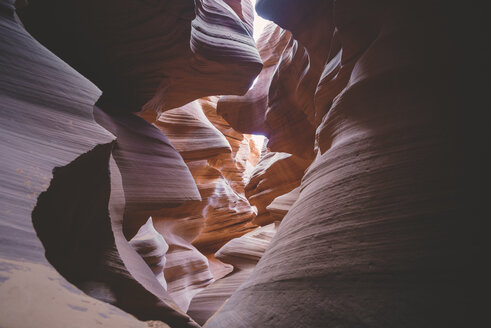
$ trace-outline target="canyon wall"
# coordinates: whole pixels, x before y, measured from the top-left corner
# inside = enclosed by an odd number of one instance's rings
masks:
[[[255,216],[255,211],[244,196],[244,186],[259,154],[249,136],[238,133],[216,114],[216,97],[200,99],[178,108],[167,111],[161,115],[155,124],[169,139],[180,153],[191,171],[201,196],[201,202],[187,203],[153,217],[155,227],[164,237],[167,242],[171,240],[177,244],[169,243],[171,251],[167,253],[167,263],[164,273],[169,286],[169,291],[180,304],[180,308],[187,311],[192,298],[215,280],[232,271],[233,267],[216,260],[213,254],[229,240],[242,235],[254,229],[256,225],[251,222]]]
[[[213,258],[213,253],[228,241],[256,228],[251,222],[255,214],[244,195],[245,171],[250,171],[258,155],[249,139],[234,131],[216,116],[214,99],[202,99],[198,109],[174,109],[185,123],[203,125],[210,138],[202,142],[192,134],[173,135],[164,125],[174,124],[171,114],[159,117],[160,113],[206,95],[244,93],[262,67],[252,36],[252,8],[249,1],[234,9],[224,1],[150,3],[144,2],[31,1],[27,7],[19,10],[22,22],[18,18],[12,1],[1,1],[2,148],[5,160],[2,164],[2,285],[2,326],[48,326],[99,325],[115,326],[194,327],[199,326],[185,313],[192,296],[216,279],[230,272],[234,268]],[[104,302],[114,305],[142,320],[162,320],[144,323]],[[25,27],[52,50],[53,54],[27,33]],[[218,127],[224,129],[223,135],[205,116],[205,112]],[[215,137],[221,141],[217,147],[208,145]],[[192,146],[180,146],[190,136]],[[19,1],[14,4],[20,8],[27,4]],[[221,47],[209,46],[220,41]]]
[[[140,294],[144,303],[154,305],[152,312],[169,313],[170,321],[185,322],[190,321],[162,300],[168,297],[162,293],[160,299],[140,284],[148,277],[144,263],[136,273],[128,263],[138,264],[141,259],[122,238],[121,223],[117,216],[108,217],[108,207],[116,207],[121,199],[110,200],[110,183],[122,185],[118,166],[112,166],[113,179],[109,179],[109,165],[111,153],[115,146],[115,136],[97,124],[93,119],[92,106],[101,93],[94,85],[50,52],[28,34],[16,19],[13,3],[1,1],[1,101],[2,153],[1,180],[2,237],[1,258],[2,271],[1,298],[1,325],[10,327],[41,326],[63,327],[75,325],[93,326],[97,325],[137,327],[147,325],[109,304],[92,299],[87,294],[125,309],[136,308],[123,293]],[[199,197],[192,188],[176,194],[175,202]],[[181,168],[186,168],[181,159],[174,157]],[[73,285],[85,286],[86,295]],[[152,284],[151,278],[146,288]]]
[[[489,56],[484,47],[488,38],[483,8],[433,1],[422,3],[348,0],[257,0],[256,11],[271,21],[256,43],[253,39],[253,6],[249,0],[88,1],[74,0],[0,0],[0,116],[2,164],[0,168],[0,326],[5,327],[114,327],[452,327],[481,326],[485,303],[487,219],[480,211],[488,196],[490,139],[482,114],[487,87],[485,69]],[[260,150],[249,133],[265,135],[267,144]]]
[[[271,244],[251,275],[205,327],[459,327],[480,322],[483,296],[478,290],[485,276],[475,266],[483,252],[482,219],[469,200],[481,197],[478,187],[468,188],[470,184],[463,179],[468,159],[461,158],[467,143],[477,142],[461,135],[464,123],[461,118],[463,100],[457,92],[458,78],[455,66],[461,53],[455,45],[453,23],[445,14],[454,13],[447,5],[432,3],[423,9],[417,5],[387,2],[341,1],[288,1],[262,0],[255,5],[258,13],[291,32],[292,47],[276,42],[278,48],[268,49],[269,44],[258,44],[261,56],[277,52],[274,73],[262,72],[263,78],[243,97],[221,97],[218,108],[237,130],[249,126],[262,131],[271,139],[268,145],[271,150],[300,155],[299,149],[310,149],[314,154],[313,162],[302,176],[299,188],[278,198],[266,207],[274,215],[282,204],[288,209]],[[277,30],[266,30],[263,41],[286,34]],[[294,112],[302,114],[291,124],[281,121]],[[300,116],[309,124],[299,129]],[[291,129],[292,138],[283,133],[286,126]],[[285,147],[274,139],[278,137],[283,142],[289,141]],[[249,112],[262,114],[251,118]]]

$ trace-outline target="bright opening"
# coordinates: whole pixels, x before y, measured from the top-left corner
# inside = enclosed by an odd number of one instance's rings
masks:
[[[256,0],[251,0],[254,10],[253,37],[256,42],[262,33],[265,27],[270,21],[264,19],[257,14],[255,10]],[[261,135],[251,135],[254,142],[259,150],[263,150],[262,149],[265,139],[265,137]],[[251,89],[257,81],[257,77],[251,86]]]
[[[260,35],[261,35],[264,28],[270,21],[264,19],[258,15],[254,8],[254,21],[253,28],[254,28],[253,35],[254,40],[256,40],[257,41]],[[251,0],[253,5],[253,6],[255,9],[256,0]]]
[[[255,10],[255,8],[256,0],[251,0],[253,6],[254,12],[253,33],[253,37],[256,42],[257,42],[265,27],[270,21],[266,20],[259,16]],[[256,78],[253,82],[250,88],[252,88],[256,83],[258,79],[257,76]]]
[[[251,135],[252,138],[256,146],[259,150],[260,151],[262,150],[263,144],[265,140],[265,137],[262,135]]]

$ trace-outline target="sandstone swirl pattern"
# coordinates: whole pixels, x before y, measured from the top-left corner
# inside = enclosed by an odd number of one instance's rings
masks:
[[[33,39],[21,26],[16,19],[12,2],[2,1],[0,5],[0,34],[2,50],[0,57],[2,154],[1,177],[2,195],[1,199],[2,217],[0,228],[2,232],[0,253],[2,270],[1,298],[2,326],[49,326],[56,327],[71,326],[74,319],[82,325],[93,326],[100,324],[111,326],[142,327],[146,325],[114,307],[84,295],[51,267],[44,256],[44,249],[34,230],[31,214],[39,195],[47,189],[54,174],[59,188],[72,191],[65,196],[73,196],[73,184],[78,187],[81,202],[97,199],[93,206],[89,206],[81,211],[74,207],[68,212],[63,212],[64,205],[73,205],[77,200],[58,207],[59,215],[63,216],[64,225],[53,225],[37,234],[54,234],[57,239],[51,241],[62,243],[61,251],[68,254],[75,243],[82,241],[76,233],[88,238],[91,232],[76,229],[93,227],[92,223],[82,222],[70,226],[71,220],[81,215],[91,216],[95,210],[98,229],[96,245],[104,244],[108,252],[100,255],[110,255],[115,248],[114,236],[110,230],[110,222],[98,206],[105,203],[107,212],[109,160],[115,137],[95,123],[92,114],[92,105],[100,95],[100,91],[91,83]],[[131,277],[122,265],[119,274],[122,280],[133,285],[135,291],[144,296],[149,293]],[[118,254],[107,261],[108,267],[122,263]],[[77,178],[77,174],[88,171],[93,170],[84,181]],[[83,258],[72,258],[73,263],[84,262]],[[58,185],[60,176],[69,178]],[[162,309],[169,308],[162,303]],[[74,277],[64,276],[69,280]]]
[[[97,85],[104,92],[98,103],[106,110],[112,109],[118,112],[132,112],[148,109],[162,111],[178,107],[201,97],[219,94],[242,94],[246,92],[252,80],[259,72],[262,65],[248,27],[224,1],[199,0],[167,1],[125,1],[111,0],[102,2],[95,0],[88,1],[34,0],[20,14],[26,27],[40,41]]]
[[[479,260],[483,245],[475,239],[484,224],[473,208],[470,215],[464,214],[471,208],[470,197],[480,198],[476,189],[468,189],[461,179],[467,170],[459,154],[467,147],[462,141],[472,144],[479,141],[461,136],[460,113],[465,97],[457,93],[456,65],[463,50],[453,38],[455,16],[444,16],[454,9],[434,2],[423,8],[398,3],[353,1],[288,1],[262,0],[257,3],[258,12],[291,32],[300,47],[289,56],[281,56],[269,88],[267,111],[287,112],[280,105],[289,97],[295,97],[288,102],[303,112],[315,131],[314,160],[302,177],[298,197],[284,217],[270,246],[247,281],[235,292],[223,307],[205,326],[209,328],[226,327],[457,327],[477,324],[482,317],[479,287],[485,275],[472,269]],[[315,77],[316,88],[303,88],[310,93],[314,106],[300,108],[298,97],[307,96],[285,87]],[[301,44],[311,65],[287,78],[274,82],[275,75],[294,70]],[[257,111],[257,100],[233,98],[242,107],[237,111]],[[267,115],[266,121],[274,138],[278,115]],[[232,98],[224,97],[224,111],[234,113]],[[308,67],[321,67],[322,74],[309,74]],[[287,152],[296,153],[298,148],[292,146]],[[252,118],[249,125],[258,126]],[[309,131],[294,131],[300,135]]]
[[[430,0],[424,3],[380,0],[257,0],[256,10],[271,21],[255,45],[253,38],[253,9],[250,0],[29,0],[0,0],[0,272],[0,327],[94,327],[100,325],[111,327],[253,327],[480,327],[486,312],[488,271],[485,267],[489,220],[478,211],[488,203],[490,143],[487,122],[481,116],[490,100],[486,68],[490,56],[484,47],[489,39],[486,12],[477,5]],[[261,133],[269,139],[261,150],[247,133]]]
[[[185,314],[186,307],[174,293],[176,289],[192,289],[193,284],[181,280],[175,287],[171,279],[164,280],[145,252],[137,253],[138,245],[128,243],[151,216],[156,217],[187,201],[200,202],[201,196],[189,169],[178,152],[159,129],[132,113],[153,109],[154,114],[144,116],[154,122],[157,113],[182,105],[202,96],[217,94],[243,94],[262,66],[251,36],[251,5],[229,7],[225,2],[168,1],[162,2],[120,1],[33,1],[20,11],[23,27],[19,23],[12,1],[1,1],[2,148],[7,160],[2,166],[2,209],[8,216],[2,219],[2,260],[9,274],[2,278],[2,304],[10,292],[30,279],[34,281],[33,292],[40,290],[49,278],[62,288],[50,290],[47,297],[66,307],[66,316],[42,316],[43,312],[49,313],[51,307],[40,301],[36,312],[29,313],[37,324],[49,326],[70,326],[69,316],[79,317],[78,312],[87,312],[86,324],[91,327],[100,323],[136,326],[145,325],[124,313],[87,297],[52,270],[50,263],[69,281],[89,295],[119,307],[143,320],[158,319],[178,327],[197,327],[196,323]],[[19,324],[31,307],[2,306],[2,310],[12,314],[5,324]],[[24,26],[44,44],[102,89],[102,97],[99,89],[33,39],[23,28]],[[183,240],[205,266],[206,281],[212,279],[207,260],[188,240]],[[169,264],[180,242],[166,237],[169,249],[164,256]],[[254,213],[243,196],[245,207],[242,221],[246,224]],[[35,280],[17,272],[34,269],[41,273]],[[222,275],[231,268],[215,260],[214,267]],[[217,241],[215,248],[233,238],[233,234]],[[238,236],[252,229],[253,225],[248,228],[235,230]],[[80,302],[93,302],[93,307],[80,306]],[[40,270],[30,263],[40,263]],[[225,148],[231,154],[230,145]]]

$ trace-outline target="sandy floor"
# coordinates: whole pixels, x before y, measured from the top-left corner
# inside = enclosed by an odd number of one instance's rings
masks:
[[[144,328],[148,327],[161,328],[170,327],[164,323],[155,321],[143,322],[113,306],[89,297],[62,278],[55,270],[44,265],[24,262],[13,261],[0,258],[0,326],[11,328],[40,327],[63,328],[70,327],[74,328],[101,327],[119,327]]]

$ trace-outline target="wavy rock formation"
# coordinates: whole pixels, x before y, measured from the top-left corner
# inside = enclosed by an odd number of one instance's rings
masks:
[[[251,15],[239,17],[227,3],[221,0],[179,1],[103,1],[89,1],[33,0],[21,13],[21,19],[34,36],[94,83],[104,92],[98,104],[102,109],[120,112],[133,112],[147,109],[162,111],[178,107],[201,97],[218,94],[242,94],[246,92],[252,80],[259,72],[262,65],[250,33]],[[247,26],[242,19],[248,21]]]
[[[280,196],[276,197],[266,208],[266,209],[273,218],[278,221],[281,221],[288,212],[298,198],[300,193],[300,187],[297,187],[289,192]]]
[[[258,47],[264,66],[255,84],[243,97],[235,96],[221,96],[218,106],[218,111],[233,127],[242,132],[263,134],[269,138],[268,146],[272,151],[290,153],[305,158],[312,158],[315,132],[315,113],[314,96],[319,78],[323,70],[329,46],[324,43],[322,37],[315,46],[316,54],[321,58],[311,58],[306,47],[293,38],[292,34],[276,25],[271,23],[265,29],[258,41]]]
[[[278,223],[273,223],[263,227],[259,227],[252,231],[238,238],[233,239],[226,244],[215,253],[216,258],[226,263],[233,265],[234,269],[231,274],[213,283],[194,297],[187,313],[200,324],[204,324],[224,303],[233,293],[251,274],[257,263],[264,253],[276,232],[278,227]]]
[[[469,221],[463,227],[462,216],[467,206],[461,176],[464,164],[454,157],[464,144],[457,137],[460,130],[456,114],[460,101],[454,90],[456,77],[449,74],[455,62],[452,56],[441,58],[457,49],[447,36],[452,35],[441,7],[431,3],[425,10],[396,3],[351,1],[286,1],[262,0],[257,3],[258,11],[290,31],[299,44],[303,44],[311,61],[326,59],[323,71],[311,96],[315,97],[316,157],[303,176],[297,200],[288,211],[268,249],[249,278],[205,327],[360,327],[449,327],[457,327],[480,321],[479,292],[468,290],[469,283],[476,287],[484,277],[471,269],[478,259],[481,245],[472,241],[482,225],[478,215],[465,216]],[[327,23],[324,45],[328,45],[328,52],[316,47],[316,37],[312,30]],[[292,95],[272,85],[268,91],[281,100]],[[300,82],[298,78],[293,81],[277,81],[284,84]]]
[[[152,219],[150,216],[147,223],[140,227],[136,235],[130,240],[130,244],[145,261],[152,271],[161,285],[167,290],[167,283],[164,276],[164,269],[166,262],[166,254],[169,249],[169,247],[162,235],[155,230]]]
[[[207,258],[188,241],[178,235],[170,228],[166,230],[167,226],[160,224],[159,228],[164,228],[162,233],[169,246],[169,250],[166,256],[167,262],[164,271],[165,279],[168,285],[168,290],[173,299],[182,311],[186,312],[194,295],[207,286],[214,280]],[[176,226],[176,223],[172,222],[172,225]]]
[[[229,95],[220,97],[217,106],[217,112],[232,126],[238,131],[243,133],[262,134],[270,137],[271,133],[268,126],[265,121],[268,102],[268,95],[272,77],[274,73],[280,57],[283,51],[291,37],[291,34],[272,23],[266,25],[262,34],[257,42],[257,47],[263,63],[263,67],[254,84],[243,96],[231,96]]]
[[[290,32],[295,40],[300,44],[307,49],[310,63],[315,67],[307,68],[314,74],[318,74],[317,69],[323,66],[328,55],[332,52],[333,48],[337,49],[339,45],[333,35],[336,29],[334,15],[334,7],[332,1],[307,0],[300,2],[289,0],[281,2],[273,0],[256,0],[256,10],[258,14]],[[346,4],[351,9],[356,1],[351,0],[336,5],[340,8]],[[365,7],[360,7],[360,12],[368,9]],[[343,14],[343,12],[338,10],[337,15]]]
[[[202,202],[189,202],[173,209],[166,209],[164,213],[154,217],[155,227],[164,237],[170,247],[167,256],[167,264],[164,270],[169,292],[182,310],[186,312],[194,295],[214,281],[231,271],[231,266],[223,263],[211,255],[228,241],[242,235],[255,228],[251,221],[254,217],[253,209],[244,195],[244,183],[257,155],[257,150],[251,149],[249,139],[245,136],[235,131],[222,119],[216,113],[216,97],[192,102],[180,108],[169,110],[162,114],[154,124],[169,137],[170,141],[180,153],[190,169],[202,198]]]
[[[33,39],[21,26],[16,19],[12,2],[1,1],[0,6],[0,34],[2,49],[0,60],[2,153],[4,157],[1,167],[2,193],[1,201],[2,217],[0,224],[2,235],[1,259],[2,271],[1,298],[2,326],[26,326],[37,325],[57,327],[72,326],[75,319],[78,324],[90,326],[98,325],[135,327],[147,325],[114,307],[100,302],[83,294],[70,283],[79,284],[77,277],[83,275],[95,282],[91,275],[97,274],[96,267],[105,272],[104,277],[119,277],[106,284],[91,284],[85,291],[97,290],[95,297],[124,308],[129,307],[112,288],[119,283],[125,286],[122,290],[139,294],[143,298],[152,299],[171,320],[174,312],[176,322],[187,322],[187,317],[176,312],[143,287],[129,272],[128,261],[141,258],[135,253],[126,252],[119,235],[111,231],[115,226],[107,214],[111,188],[109,184],[109,160],[115,137],[95,123],[92,114],[92,106],[101,92],[91,83]],[[65,277],[53,270],[46,257]],[[98,256],[90,257],[95,248]],[[79,273],[74,268],[82,268]],[[30,218],[37,201],[37,206]],[[50,216],[42,215],[49,212]]]
[[[171,207],[175,207],[187,201],[200,200],[198,191],[188,168],[177,151],[162,132],[141,118],[133,114],[114,115],[108,114],[95,106],[94,113],[97,122],[113,133],[117,138],[112,154],[118,166],[121,171],[125,193],[125,213],[124,230],[125,236],[129,240],[136,234],[138,230],[148,219],[149,215],[157,215]]]
[[[3,148],[8,161],[2,168],[6,199],[2,197],[2,206],[12,218],[2,219],[2,245],[2,257],[26,260],[26,265],[13,265],[14,272],[31,269],[30,262],[41,263],[48,272],[33,280],[38,284],[33,290],[39,290],[48,276],[53,276],[50,263],[69,281],[89,295],[129,311],[140,319],[161,319],[176,327],[197,327],[196,323],[183,312],[178,290],[188,286],[186,281],[177,283],[164,271],[169,289],[167,293],[160,271],[165,258],[172,264],[180,241],[168,236],[169,250],[165,255],[158,253],[158,265],[142,249],[142,230],[153,232],[145,223],[150,215],[157,215],[186,201],[198,202],[201,198],[189,170],[178,153],[158,129],[129,111],[140,111],[142,106],[159,110],[166,107],[159,99],[167,88],[159,89],[164,78],[154,78],[159,72],[153,46],[137,54],[132,49],[146,49],[142,39],[134,39],[135,35],[150,35],[160,13],[154,5],[130,3],[102,6],[87,2],[34,2],[22,12],[26,25],[44,42],[103,88],[104,96],[93,106],[101,93],[96,87],[30,37],[19,24],[11,2],[1,1],[2,44],[2,135],[6,137]],[[247,30],[239,18],[224,18],[211,24],[208,20],[219,11],[223,16],[230,7],[206,2],[200,3],[198,18],[193,24],[197,30],[208,24],[205,35],[194,36],[195,43],[187,46],[192,58],[185,59],[199,65],[207,63],[206,75],[226,79],[225,74],[239,74],[230,82],[221,86],[199,83],[199,86],[211,86],[204,92],[240,93],[246,90],[252,79],[261,66]],[[60,277],[57,283],[67,287],[61,292],[52,291],[48,298],[61,300],[81,292]],[[185,18],[189,5],[175,2],[160,8],[168,15],[177,10],[181,14],[169,17]],[[94,306],[86,319],[89,326],[99,324],[97,317],[114,318],[111,306],[96,315]],[[206,32],[216,39],[223,39],[223,48],[219,51],[221,58],[210,59],[217,54],[216,49],[206,49]],[[38,320],[48,326],[71,326],[68,317],[54,318]],[[138,321],[120,311],[115,322],[138,326]],[[189,244],[201,263],[206,263],[207,280],[212,279],[206,258]],[[154,234],[152,244],[160,251],[164,249],[165,241]],[[88,308],[68,304],[67,316],[74,311],[88,312]],[[18,287],[9,283],[2,291],[2,302],[6,295]],[[234,53],[235,48],[246,49],[249,43],[251,52]],[[175,41],[178,48],[185,44],[185,39],[178,37]],[[177,30],[191,29],[189,20]],[[132,17],[137,19],[127,20],[129,9],[134,9]],[[187,76],[193,79],[200,75],[188,71]],[[42,315],[42,310],[35,313],[35,319]],[[29,219],[38,195],[37,206]],[[93,20],[84,19],[88,14],[93,15]],[[151,321],[152,326],[166,325]],[[194,67],[186,62],[181,67]],[[99,125],[94,123],[93,111]],[[179,102],[189,102],[184,97]],[[10,316],[9,323],[16,324]],[[124,44],[126,51],[119,51]],[[236,37],[243,32],[242,39]]]
[[[478,4],[466,5],[432,0],[425,2],[338,0],[257,0],[256,10],[271,21],[255,45],[253,38],[253,8],[250,0],[95,1],[91,0],[0,0],[0,267],[0,327],[200,327],[408,327],[485,327],[488,270],[485,266],[489,220],[481,211],[488,201],[490,141],[486,120],[481,117],[486,107],[489,28],[485,11]],[[260,151],[247,132],[266,135],[268,142]]]
[[[251,205],[257,207],[257,215],[252,222],[258,225],[265,225],[274,222],[276,219],[266,210],[267,206],[271,204],[276,197],[287,193],[300,185],[301,179],[306,168],[310,165],[311,161],[302,159],[294,155],[283,153],[268,152],[261,158],[251,176],[250,180],[245,188],[245,194]]]
[[[125,198],[126,191],[122,175],[115,158],[111,157],[110,162],[110,169],[111,193],[108,206],[112,229],[114,234],[117,251],[111,254],[110,260],[99,265],[100,273],[96,272],[94,276],[95,284],[91,281],[80,285],[85,291],[95,297],[111,302],[112,300],[103,299],[108,291],[112,292],[109,296],[116,295],[116,305],[142,318],[151,320],[158,319],[177,327],[195,327],[199,326],[179,308],[175,299],[165,290],[164,286],[144,260],[128,242],[128,238],[124,232],[124,223],[128,221]],[[127,272],[117,267],[119,257],[123,263]],[[170,168],[162,167],[161,169],[165,170]],[[139,283],[135,284],[134,279]],[[130,190],[135,190],[133,186]],[[110,275],[105,275],[106,271]],[[107,286],[112,287],[107,290]]]
[[[253,139],[250,135],[240,133],[233,128],[222,116],[217,113],[218,97],[199,98],[200,104],[205,114],[210,121],[226,138],[232,149],[233,154],[232,156],[233,162],[227,158],[214,158],[208,160],[211,165],[219,170],[228,180],[231,187],[239,193],[243,193],[245,186],[249,180],[253,169],[257,164],[261,155],[261,151],[258,147]]]
[[[221,134],[206,117],[198,101],[194,101],[182,107],[170,110],[161,115],[155,124],[172,142],[173,146],[179,151],[184,160],[189,161],[207,159],[219,155],[231,154],[231,147],[224,135]]]
[[[179,216],[186,218],[194,217],[193,224],[197,224],[194,234],[190,234],[188,240],[206,254],[212,254],[220,248],[224,243],[249,231],[256,226],[250,223],[254,216],[253,210],[244,195],[244,185],[257,157],[257,150],[251,147],[250,140],[245,136],[235,131],[222,119],[216,115],[216,98],[198,100],[180,108],[168,111],[161,115],[155,125],[165,133],[180,152],[190,168],[199,190],[203,201],[198,204],[186,204],[175,211],[176,216],[171,215],[175,220]],[[190,220],[186,219],[181,222],[191,230]],[[209,121],[208,116],[214,121]],[[166,215],[170,214],[167,210]]]

